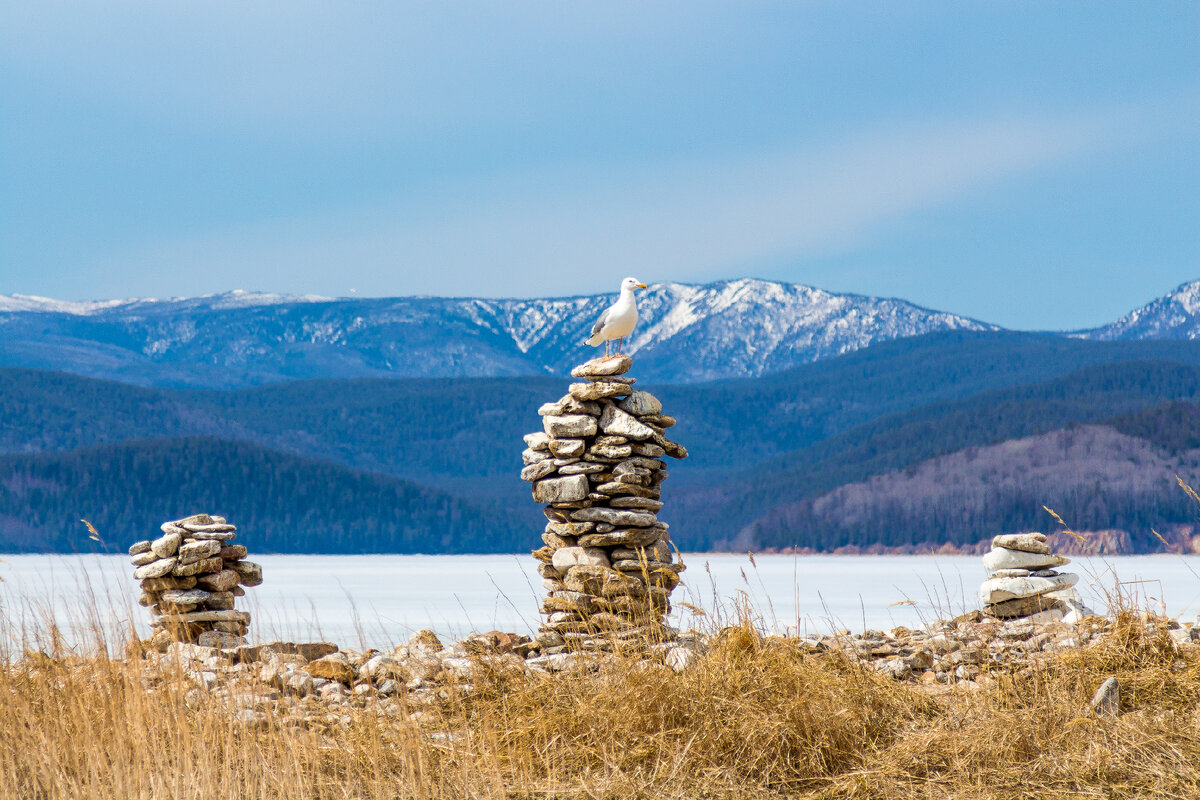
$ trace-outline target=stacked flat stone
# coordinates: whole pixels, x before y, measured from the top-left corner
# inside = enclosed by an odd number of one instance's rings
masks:
[[[675,562],[667,524],[659,521],[661,483],[668,477],[662,457],[686,458],[687,450],[664,435],[676,420],[662,413],[662,403],[650,393],[633,389],[635,378],[623,377],[633,363],[626,354],[591,360],[570,372],[581,381],[571,384],[567,396],[539,408],[544,430],[525,436],[523,479],[532,483],[534,501],[545,504],[547,522],[542,537],[545,546],[534,552],[548,594],[541,608],[546,617],[537,639],[542,652],[551,653],[571,649],[610,650],[616,641],[653,640],[668,635],[662,619],[670,609],[669,597],[684,566]]]
[[[1083,611],[1080,598],[1073,588],[1079,577],[1072,573],[1061,573],[1054,569],[1070,562],[1066,557],[1052,553],[1044,534],[1028,533],[1000,535],[993,538],[991,551],[982,558],[989,575],[979,588],[984,614],[1001,619],[1034,618],[1039,621],[1063,619],[1068,613]]]
[[[157,638],[224,646],[239,644],[248,630],[250,614],[234,609],[235,597],[244,595],[243,586],[253,587],[262,583],[262,571],[258,564],[243,560],[247,554],[246,546],[231,543],[237,531],[224,517],[198,514],[161,525],[162,535],[156,539],[138,542],[128,549],[135,568],[134,577],[141,582],[140,605],[149,607],[154,617],[151,622]]]

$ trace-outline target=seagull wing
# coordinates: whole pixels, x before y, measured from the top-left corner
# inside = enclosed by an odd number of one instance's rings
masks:
[[[591,333],[592,337],[599,335],[607,320],[611,311],[611,307],[603,312],[602,313],[593,327]]]

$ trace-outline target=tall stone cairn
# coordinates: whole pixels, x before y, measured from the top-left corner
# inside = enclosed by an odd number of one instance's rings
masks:
[[[1043,533],[1002,534],[993,538],[991,550],[982,559],[989,576],[979,588],[984,614],[1001,619],[1031,618],[1035,621],[1074,620],[1088,613],[1074,587],[1079,577],[1072,573],[1060,573],[1056,568],[1070,563],[1068,558],[1053,553]]]
[[[672,635],[663,618],[670,609],[669,597],[684,567],[676,562],[666,523],[659,521],[661,485],[667,476],[663,457],[687,458],[687,450],[664,435],[676,420],[662,413],[662,403],[650,393],[633,389],[635,378],[623,377],[633,364],[629,355],[595,359],[573,369],[571,375],[582,380],[571,384],[567,396],[539,408],[544,430],[525,436],[523,479],[532,483],[533,500],[543,504],[548,521],[542,536],[545,546],[533,552],[548,593],[541,608],[546,617],[536,639],[543,654],[575,650],[609,650],[620,641],[660,641]]]
[[[160,538],[135,543],[128,551],[135,569],[133,577],[141,583],[140,605],[149,607],[154,617],[150,624],[156,629],[152,642],[187,641],[212,646],[231,646],[243,643],[250,621],[250,613],[234,609],[235,598],[245,594],[243,587],[253,587],[262,583],[262,570],[258,564],[243,560],[247,554],[246,546],[231,543],[237,531],[224,517],[199,514],[162,524]]]

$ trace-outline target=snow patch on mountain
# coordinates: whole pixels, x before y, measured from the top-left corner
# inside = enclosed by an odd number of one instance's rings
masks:
[[[1170,339],[1200,339],[1200,280],[1194,280],[1181,285],[1171,292],[1103,327],[1071,334],[1079,338],[1099,340]]]

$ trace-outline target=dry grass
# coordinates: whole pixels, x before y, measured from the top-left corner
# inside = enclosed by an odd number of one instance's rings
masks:
[[[54,658],[31,654],[0,668],[0,798],[417,798],[743,798],[788,797],[919,798],[1200,797],[1200,652],[1173,644],[1163,625],[1148,630],[1138,615],[1123,612],[1112,634],[1093,647],[1061,655],[1019,672],[998,672],[987,688],[934,693],[878,676],[834,653],[801,653],[794,641],[760,635],[748,622],[723,632],[708,655],[680,674],[633,657],[611,659],[575,672],[534,678],[515,671],[483,670],[469,693],[449,687],[434,708],[378,713],[379,706],[351,705],[346,720],[301,721],[281,713],[264,725],[244,726],[183,676],[152,680],[140,659],[116,659],[100,654]],[[1110,674],[1121,680],[1123,714],[1117,719],[1096,718],[1087,708],[1091,693]]]

